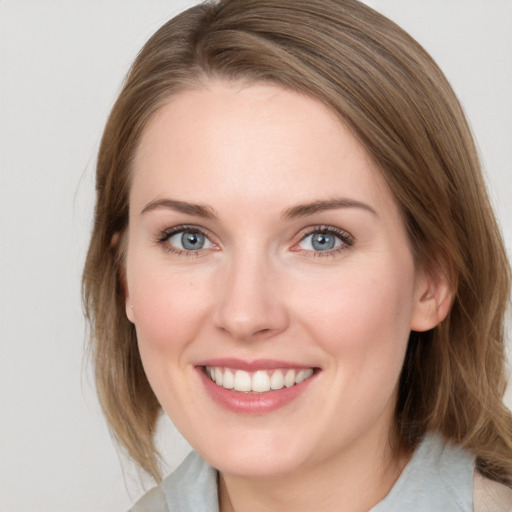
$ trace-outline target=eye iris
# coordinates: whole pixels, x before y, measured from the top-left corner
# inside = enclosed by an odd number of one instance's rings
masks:
[[[333,249],[335,245],[335,238],[333,235],[326,233],[317,233],[312,236],[312,241],[311,241],[313,249],[319,251],[323,251]]]
[[[189,250],[194,250],[201,249],[204,245],[205,241],[205,237],[201,233],[193,232],[184,232],[181,237],[181,242],[184,249]]]

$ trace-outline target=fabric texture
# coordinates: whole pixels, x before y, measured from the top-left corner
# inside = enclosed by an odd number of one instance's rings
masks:
[[[370,511],[373,512],[404,512],[408,511],[423,512],[441,511],[446,512],[473,512],[473,493],[474,457],[457,446],[447,443],[439,436],[428,435],[417,448],[411,460],[387,496]]]
[[[387,496],[369,512],[473,512],[474,476],[474,456],[454,445],[445,442],[441,436],[429,434],[415,450],[411,460]],[[206,463],[197,453],[192,452],[177,469],[158,486],[140,499],[130,512],[219,512],[217,490],[217,471]],[[479,477],[476,495],[484,507],[475,507],[475,512],[512,512],[512,490]],[[494,507],[487,508],[490,499]]]
[[[217,481],[217,471],[206,463],[196,452],[191,452],[177,469],[162,482],[160,486],[153,489],[139,500],[130,512],[218,512]]]

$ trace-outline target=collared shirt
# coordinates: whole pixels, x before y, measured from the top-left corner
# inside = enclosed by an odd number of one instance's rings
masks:
[[[457,446],[447,442],[439,435],[428,434],[416,449],[410,461],[389,493],[382,501],[372,508],[370,512],[474,512],[512,512],[512,491],[504,486],[479,477],[479,493],[474,493],[475,457]],[[218,475],[216,470],[210,466],[196,453],[192,452],[177,469],[158,486],[141,498],[130,512],[219,512],[217,488]],[[483,505],[474,506],[474,494]]]

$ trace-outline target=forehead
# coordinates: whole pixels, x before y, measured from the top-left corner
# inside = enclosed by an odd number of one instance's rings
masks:
[[[310,201],[312,196],[327,200],[331,196],[348,195],[357,200],[371,200],[375,203],[390,199],[390,193],[378,169],[365,150],[338,116],[318,100],[274,85],[260,84],[245,85],[217,80],[197,89],[183,91],[172,97],[154,116],[145,128],[134,159],[131,201],[150,200],[156,195],[170,194],[184,200],[203,201],[208,192],[214,201],[224,198],[251,200],[270,205],[273,197],[277,203]]]

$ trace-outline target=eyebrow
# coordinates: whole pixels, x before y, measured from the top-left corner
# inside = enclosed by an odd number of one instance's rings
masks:
[[[290,219],[304,217],[320,212],[334,209],[347,208],[359,208],[367,211],[378,217],[380,217],[373,208],[365,203],[356,200],[343,198],[328,200],[320,200],[309,203],[294,206],[285,210],[283,214],[283,218]],[[141,210],[141,215],[159,208],[168,209],[187,214],[204,218],[212,219],[216,218],[215,211],[211,207],[204,205],[191,203],[168,198],[157,199],[150,202]]]
[[[141,215],[154,210],[162,208],[173,210],[178,212],[200,217],[212,219],[216,217],[214,210],[208,206],[166,198],[164,199],[157,199],[150,202],[145,206],[141,212]]]
[[[304,217],[320,212],[334,209],[347,208],[359,208],[367,211],[378,217],[380,217],[373,208],[367,204],[356,200],[344,198],[337,198],[339,199],[325,200],[321,200],[295,206],[285,210],[284,217],[290,219]]]

